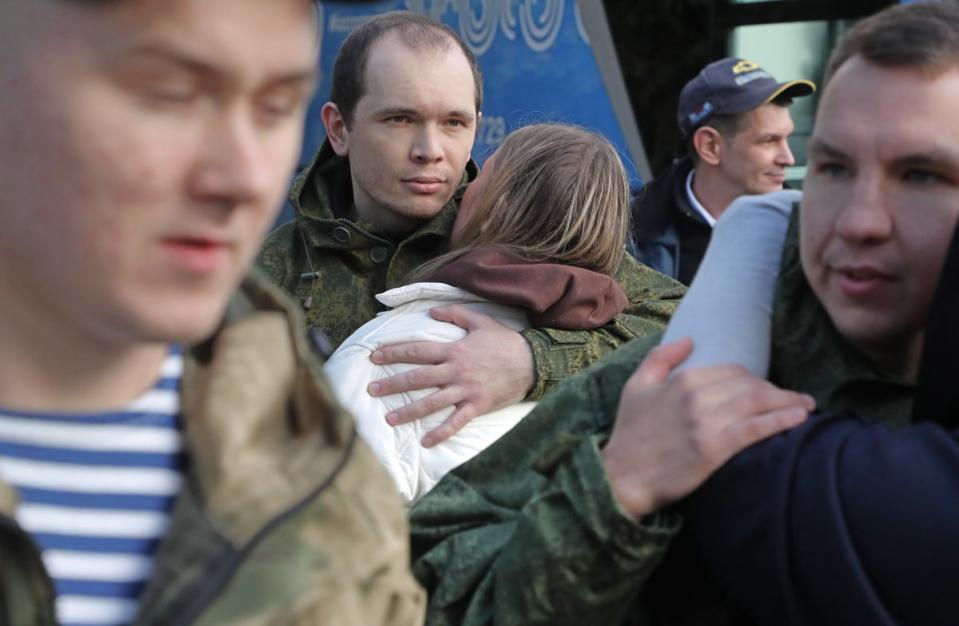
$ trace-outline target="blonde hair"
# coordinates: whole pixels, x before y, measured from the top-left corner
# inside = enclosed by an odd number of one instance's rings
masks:
[[[562,124],[535,124],[511,132],[496,151],[487,187],[470,211],[468,222],[462,226],[458,249],[425,264],[415,274],[423,277],[479,246],[497,244],[527,259],[573,265],[612,275],[622,261],[629,224],[629,183],[624,167],[614,147],[601,135],[578,127]]]

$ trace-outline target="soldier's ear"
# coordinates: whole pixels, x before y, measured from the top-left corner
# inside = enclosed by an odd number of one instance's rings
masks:
[[[348,156],[349,146],[349,139],[350,133],[345,120],[336,104],[332,102],[326,102],[321,110],[321,119],[326,131],[327,137],[335,153],[340,156]]]
[[[723,140],[719,131],[712,127],[708,126],[704,126],[697,129],[693,136],[692,144],[701,161],[714,166],[719,164],[722,153],[723,145]]]

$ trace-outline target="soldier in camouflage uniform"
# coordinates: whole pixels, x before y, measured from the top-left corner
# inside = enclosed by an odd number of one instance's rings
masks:
[[[336,401],[305,333],[299,311],[268,281],[251,276],[234,297],[218,332],[187,356],[181,394],[182,416],[192,467],[161,547],[155,555],[154,574],[140,599],[134,625],[308,624],[383,625],[421,625],[426,596],[410,575],[406,518],[392,482],[356,433],[352,418]],[[11,625],[54,625],[54,590],[32,539],[13,522],[18,495],[0,480],[0,618]]]
[[[0,204],[0,479],[0,623],[23,626],[78,622],[120,624],[421,624],[426,597],[409,572],[407,520],[391,481],[356,435],[351,417],[335,402],[304,330],[300,309],[264,279],[249,278],[236,291],[277,211],[299,150],[303,121],[315,80],[315,6],[311,0],[132,0],[120,3],[13,0],[0,3],[0,135],[0,178],[5,192]],[[135,464],[139,476],[164,471],[172,488],[168,498],[153,497],[122,473]],[[46,509],[59,528],[37,530],[38,492],[58,504]],[[115,436],[82,451],[74,444],[106,424]],[[130,409],[145,393],[162,395],[164,408]],[[142,543],[130,531],[146,514],[155,533]],[[183,376],[164,374],[172,352],[182,355]],[[15,465],[27,462],[43,469],[24,478]],[[70,559],[97,565],[67,572],[62,564]],[[69,478],[78,472],[97,479],[78,485]],[[151,421],[157,412],[171,423],[163,429]],[[49,431],[60,433],[56,444],[45,443]],[[158,377],[173,385],[153,386]]]
[[[799,423],[810,404],[725,365],[667,375],[689,352],[689,342],[660,346],[652,338],[629,345],[557,388],[516,428],[483,453],[452,472],[411,510],[415,575],[429,590],[428,624],[750,624],[717,589],[681,529],[687,497],[743,445]],[[892,8],[851,30],[832,58],[810,148],[811,162],[803,207],[786,240],[775,301],[771,377],[776,384],[810,393],[820,411],[852,410],[896,428],[910,421],[928,309],[959,214],[956,186],[959,135],[950,104],[957,82],[959,11],[955,5],[928,3]],[[764,577],[777,595],[802,602],[802,594],[784,587],[795,573],[788,562],[718,548],[711,563],[734,590],[742,562],[772,564],[773,570],[749,572],[752,578]],[[775,492],[737,494],[739,504],[772,510],[792,496],[788,481]],[[712,509],[737,536],[739,550],[751,550],[750,533],[738,529],[720,490],[711,494]],[[696,508],[696,529],[714,543],[724,538],[710,531],[710,511]],[[846,535],[846,527],[821,530],[834,518],[789,521],[812,526],[812,533]],[[865,617],[836,609],[834,623],[865,623]],[[753,597],[753,614],[770,615],[768,595]],[[768,531],[757,516],[745,516],[758,537]],[[801,624],[801,615],[779,605],[773,612]],[[896,106],[896,92],[913,95],[913,107]],[[858,590],[876,589],[854,567]],[[812,599],[820,615],[833,613],[821,597]],[[752,592],[747,585],[736,589],[740,608]],[[752,472],[768,472],[771,464],[753,463]],[[838,493],[830,492],[827,497],[833,514]],[[849,573],[843,555],[830,554]]]
[[[332,95],[322,114],[328,137],[313,162],[294,185],[291,197],[297,218],[268,236],[257,265],[303,304],[308,326],[324,333],[332,349],[383,308],[373,296],[402,284],[411,270],[449,250],[449,237],[457,211],[454,193],[477,174],[469,158],[482,99],[481,80],[471,53],[456,34],[443,25],[411,12],[380,15],[352,32],[344,44],[334,65]],[[623,343],[661,329],[683,291],[681,286],[628,258],[615,275],[632,301],[623,315],[597,331],[579,332],[536,327],[518,334],[481,315],[450,309],[445,319],[466,326],[472,333],[460,343],[395,346],[378,351],[379,362],[409,362],[433,365],[407,376],[380,381],[374,396],[425,387],[440,387],[441,391],[398,412],[395,423],[409,421],[454,404],[459,407],[446,422],[449,426],[526,398],[537,400],[550,385],[567,377]]]

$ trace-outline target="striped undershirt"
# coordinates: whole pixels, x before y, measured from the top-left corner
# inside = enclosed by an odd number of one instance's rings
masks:
[[[157,384],[123,409],[111,413],[72,415],[28,414],[0,410],[0,478],[18,490],[22,499],[16,513],[17,520],[40,546],[42,558],[55,584],[57,618],[62,626],[86,625],[111,626],[128,624],[134,619],[141,593],[152,572],[155,551],[168,526],[172,506],[181,486],[184,451],[179,419],[179,386],[183,364],[182,354],[176,348],[167,355]]]

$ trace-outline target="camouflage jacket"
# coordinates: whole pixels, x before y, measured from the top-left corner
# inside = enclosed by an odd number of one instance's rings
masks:
[[[136,626],[259,624],[421,625],[426,597],[409,573],[406,517],[391,481],[356,435],[351,417],[337,404],[308,345],[299,316],[276,289],[251,278],[231,304],[224,323],[212,339],[188,352],[181,391],[184,431],[191,463],[167,535],[158,549],[153,577],[142,595]],[[34,545],[11,517],[16,495],[9,486],[0,488],[0,623],[21,626],[54,624],[52,588]]]
[[[637,521],[620,509],[610,490],[599,450],[610,435],[622,386],[659,338],[654,336],[628,344],[550,392],[518,426],[477,457],[452,471],[410,511],[414,573],[430,594],[426,623],[431,626],[525,625],[737,624],[741,621],[682,551],[682,542],[663,557],[680,532],[683,502]],[[839,336],[804,279],[799,263],[795,224],[787,238],[774,314],[773,373],[779,384],[802,389],[816,397],[820,408],[857,408],[894,423],[910,413],[913,388],[876,369]]]
[[[324,332],[334,350],[346,337],[385,308],[374,298],[375,294],[403,285],[407,274],[428,260],[448,251],[450,234],[462,188],[437,216],[427,221],[399,241],[375,229],[374,225],[338,217],[349,212],[333,209],[353,202],[348,161],[335,155],[328,143],[324,143],[314,160],[294,185],[290,195],[297,217],[269,235],[257,261],[260,268],[304,305],[307,326]],[[536,327],[522,333],[532,349],[535,369],[535,382],[528,399],[538,399],[549,386],[572,375],[625,342],[662,329],[685,290],[681,285],[626,256],[615,276],[631,301],[624,313],[600,329],[592,331],[568,331]],[[475,177],[475,164],[469,163],[463,184]]]

